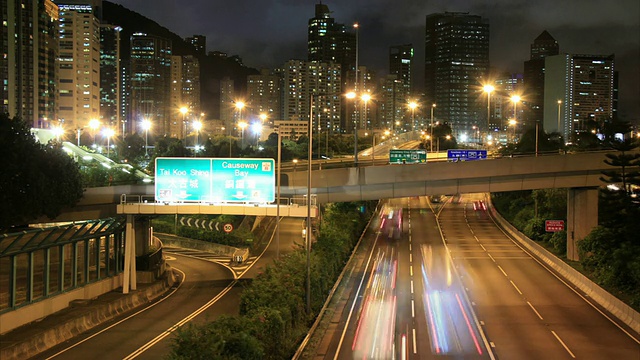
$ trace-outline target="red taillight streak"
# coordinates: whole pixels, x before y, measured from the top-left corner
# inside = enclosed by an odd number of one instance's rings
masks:
[[[456,298],[460,308],[462,312],[467,325],[470,333],[474,341],[477,350],[480,355],[482,354],[482,350],[479,344],[471,325],[465,310],[458,295],[459,294],[456,294]]]

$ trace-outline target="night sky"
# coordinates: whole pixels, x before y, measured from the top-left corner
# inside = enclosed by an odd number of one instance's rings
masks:
[[[543,30],[547,30],[559,43],[561,53],[610,55],[616,54],[616,68],[620,74],[620,119],[637,122],[640,118],[640,2],[636,0],[618,0],[605,2],[601,0],[439,0],[432,1],[416,0],[352,0],[348,1],[323,1],[333,13],[336,22],[350,25],[356,22],[360,24],[359,38],[360,64],[370,67],[382,74],[388,72],[388,46],[412,43],[415,50],[414,83],[417,88],[423,87],[424,37],[425,16],[435,12],[468,12],[488,20],[490,25],[490,60],[493,69],[522,73],[524,61],[529,59],[530,44]],[[207,51],[217,50],[241,57],[245,65],[256,68],[275,68],[290,59],[306,59],[307,24],[310,18],[314,17],[316,0],[111,0],[145,16],[183,37],[199,34],[207,36]]]

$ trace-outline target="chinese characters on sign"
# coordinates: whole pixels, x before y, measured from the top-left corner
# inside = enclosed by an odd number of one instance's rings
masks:
[[[545,220],[545,228],[546,232],[554,232],[563,231],[564,229],[564,220]]]
[[[217,158],[156,158],[156,174],[155,191],[156,201],[205,202],[237,202],[266,203],[275,201],[275,175],[273,159]]]

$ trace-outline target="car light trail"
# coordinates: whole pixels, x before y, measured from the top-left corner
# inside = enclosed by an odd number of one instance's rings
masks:
[[[456,298],[463,315],[469,331],[471,335],[475,345],[478,354],[482,355],[482,350],[479,343],[474,330],[472,327],[467,315],[466,311],[458,295],[459,294],[455,294]]]

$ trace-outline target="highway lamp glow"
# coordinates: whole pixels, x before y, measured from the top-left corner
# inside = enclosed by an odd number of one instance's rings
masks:
[[[56,126],[58,127],[54,127],[52,130],[53,135],[56,137],[56,141],[60,141],[61,136],[64,135],[64,129],[60,126]]]
[[[93,146],[95,149],[96,145],[96,135],[97,131],[100,126],[100,121],[96,119],[91,119],[89,122],[89,126],[92,130],[94,137]]]
[[[144,119],[142,122],[142,127],[145,132],[145,157],[148,157],[148,132],[151,127],[151,121],[147,119]]]
[[[182,138],[186,137],[187,128],[186,121],[186,116],[188,112],[188,108],[184,106],[180,108],[179,111],[182,115],[183,126],[182,128],[184,132]]]
[[[491,131],[490,130],[490,104],[491,94],[495,89],[495,87],[489,84],[483,86],[483,91],[487,93],[487,132]]]
[[[194,156],[195,156],[199,149],[199,133],[202,128],[202,122],[200,121],[195,121],[193,124],[193,128],[196,132],[196,136],[195,143],[194,148],[195,146]]]
[[[415,110],[418,106],[418,104],[414,101],[410,101],[408,104],[409,109],[410,107],[411,113],[411,123],[412,131],[415,131]]]
[[[263,128],[263,126],[261,122],[254,122],[251,127],[253,132],[256,137],[256,146],[258,146],[260,138]]]
[[[242,121],[241,120],[238,124],[241,130],[241,147],[244,148],[244,132],[245,128],[249,125],[246,122]]]
[[[107,157],[111,156],[110,155],[110,139],[115,133],[113,129],[109,128],[105,128],[103,131],[103,137],[104,135],[107,139]]]

